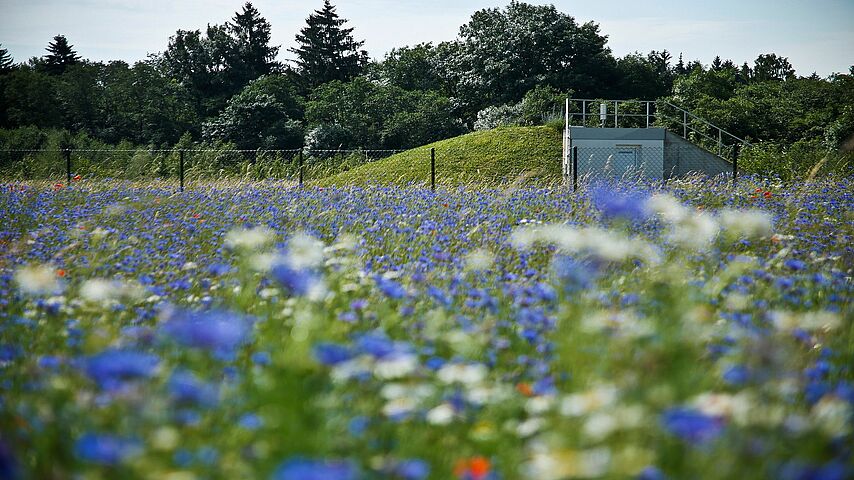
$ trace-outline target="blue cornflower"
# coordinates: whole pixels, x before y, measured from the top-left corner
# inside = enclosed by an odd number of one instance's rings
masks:
[[[591,189],[590,197],[593,204],[602,214],[603,218],[608,219],[625,219],[631,221],[641,221],[645,220],[649,217],[649,213],[646,207],[647,195],[636,191],[620,192],[602,185]]]
[[[226,354],[231,353],[247,341],[251,328],[249,319],[244,316],[231,312],[219,310],[203,311],[178,310],[171,313],[168,320],[162,327],[164,332],[182,345],[213,351]]]
[[[147,378],[153,376],[159,364],[159,359],[156,355],[128,350],[116,350],[110,349],[88,358],[85,366],[87,375],[103,388],[110,389],[120,386],[124,381],[141,378]]]
[[[351,359],[354,355],[350,349],[344,346],[338,344],[325,342],[316,344],[313,348],[314,355],[317,361],[325,365],[333,365],[333,366]]]
[[[0,440],[0,478],[14,480],[20,478],[19,474],[20,472],[18,463],[11,450]]]
[[[716,438],[722,433],[724,425],[721,418],[706,415],[696,410],[682,407],[676,407],[663,412],[661,420],[665,429],[683,440],[692,444],[701,444],[709,442]]]
[[[564,255],[556,255],[553,261],[552,266],[556,276],[562,285],[564,290],[568,295],[591,287],[592,283],[598,275],[598,272],[587,262],[577,260],[572,257]]]
[[[336,461],[307,459],[296,457],[288,460],[278,467],[271,478],[274,480],[355,480],[360,477],[357,467],[352,463],[348,461]]]
[[[142,448],[140,442],[130,439],[109,435],[103,435],[88,433],[77,439],[74,450],[77,457],[83,461],[105,465],[117,465],[125,460],[141,453]]]
[[[355,343],[358,350],[362,353],[368,354],[378,359],[397,356],[403,354],[411,353],[411,349],[410,345],[402,342],[394,342],[384,333],[380,331],[373,331],[359,335],[356,339]]]
[[[387,297],[393,299],[400,299],[406,296],[407,293],[403,286],[399,283],[378,275],[375,278],[377,285],[381,292]]]
[[[723,380],[727,383],[734,386],[741,386],[745,384],[750,380],[751,374],[749,369],[741,365],[733,365],[726,369],[723,374]]]
[[[265,351],[259,351],[261,352],[256,352],[252,354],[251,358],[254,364],[258,365],[263,366],[269,365],[271,361],[271,356],[269,352]]]
[[[789,269],[795,271],[800,271],[806,269],[806,265],[803,261],[796,259],[788,259],[784,262],[784,266]]]
[[[430,472],[430,465],[425,461],[418,459],[408,459],[399,462],[394,469],[394,474],[399,477],[405,480],[421,480],[428,477]]]
[[[273,266],[271,273],[274,279],[281,284],[288,293],[294,296],[303,296],[309,293],[311,290],[319,281],[317,274],[313,271],[308,269],[296,269],[284,263],[280,263]]]
[[[665,474],[661,470],[653,466],[649,466],[645,468],[637,475],[636,480],[666,480],[667,478]]]
[[[212,263],[208,268],[208,273],[214,276],[221,276],[227,274],[231,269],[230,265],[225,264],[221,263]]]
[[[257,415],[253,413],[249,413],[239,417],[238,424],[243,428],[249,430],[257,430],[263,426],[263,420]]]
[[[180,370],[173,373],[168,383],[169,390],[172,397],[176,402],[183,404],[196,404],[202,406],[212,406],[217,404],[219,399],[219,392],[215,385],[208,384],[200,380],[192,373],[184,370]]]

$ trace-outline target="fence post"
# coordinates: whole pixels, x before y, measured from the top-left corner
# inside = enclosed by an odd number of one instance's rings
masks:
[[[435,191],[436,187],[436,182],[435,159],[435,148],[431,148],[431,189],[433,191]]]
[[[299,187],[302,188],[304,180],[304,150],[301,148],[299,152],[298,169]]]
[[[184,187],[185,181],[184,177],[185,159],[185,152],[182,148],[179,152],[179,171],[180,191],[184,193]]]
[[[578,147],[574,146],[572,149],[572,161],[573,183],[573,190],[575,193],[578,189]]]
[[[70,186],[72,177],[71,172],[71,148],[67,148],[63,150],[65,158],[66,163],[67,185]]]
[[[738,159],[741,145],[735,143],[733,153],[733,184],[735,185],[738,175]]]

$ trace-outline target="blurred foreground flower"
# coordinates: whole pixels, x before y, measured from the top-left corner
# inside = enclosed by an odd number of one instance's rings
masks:
[[[177,309],[166,312],[165,317],[166,321],[162,327],[164,332],[179,343],[188,346],[226,354],[232,353],[247,341],[251,330],[251,323],[248,317],[233,312],[221,310],[199,311]]]
[[[105,465],[117,465],[128,459],[142,453],[142,447],[139,441],[133,440],[110,435],[102,435],[87,433],[78,439],[75,445],[75,453],[77,457],[83,461]]]
[[[594,205],[601,213],[604,219],[624,219],[630,221],[642,221],[648,218],[649,212],[645,205],[648,196],[638,191],[631,191],[623,192],[605,185],[599,185],[592,188],[590,196]]]
[[[724,423],[722,418],[706,415],[696,410],[680,407],[670,409],[664,412],[662,416],[662,423],[665,429],[688,443],[695,444],[703,444],[711,441],[717,438],[723,431]]]
[[[352,462],[343,461],[318,460],[299,458],[293,458],[280,465],[272,476],[272,480],[355,480],[361,477],[357,468]]]
[[[19,269],[15,273],[15,280],[22,292],[31,295],[42,295],[49,294],[59,291],[60,285],[54,269],[45,265],[29,265]]]
[[[86,365],[86,374],[104,389],[112,389],[120,387],[124,381],[150,377],[155,374],[159,364],[159,358],[155,355],[129,350],[120,350],[110,349],[88,358]]]

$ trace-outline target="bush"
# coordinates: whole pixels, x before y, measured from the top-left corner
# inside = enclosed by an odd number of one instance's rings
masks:
[[[503,126],[520,126],[524,123],[521,116],[522,112],[521,104],[508,105],[490,106],[478,112],[477,119],[474,124],[474,129],[477,131],[489,130]]]

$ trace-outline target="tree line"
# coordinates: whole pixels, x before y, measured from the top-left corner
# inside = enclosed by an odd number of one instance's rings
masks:
[[[165,50],[131,65],[122,61],[97,62],[83,59],[66,37],[57,34],[47,46],[45,56],[17,64],[0,45],[0,148],[38,148],[48,130],[68,132],[113,145],[121,142],[163,148],[189,143],[232,146],[243,149],[286,149],[306,147],[317,149],[406,149],[476,129],[505,125],[559,123],[563,98],[667,99],[742,137],[766,143],[781,152],[799,148],[827,151],[849,148],[854,128],[854,66],[847,74],[798,76],[787,59],[772,53],[761,55],[750,65],[717,58],[709,65],[674,57],[666,50],[614,56],[596,22],[581,23],[550,5],[532,5],[513,0],[506,7],[477,10],[452,41],[405,46],[392,50],[380,61],[371,61],[354,31],[329,0],[325,0],[296,35],[297,46],[289,50],[295,60],[285,63],[277,61],[280,47],[270,44],[271,25],[251,3],[246,3],[228,22],[201,30],[179,30],[169,38]]]

